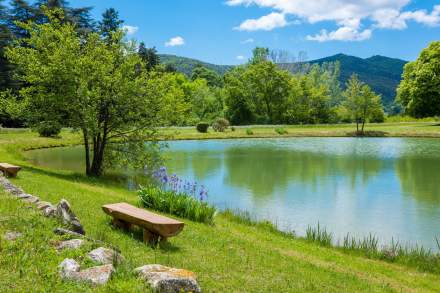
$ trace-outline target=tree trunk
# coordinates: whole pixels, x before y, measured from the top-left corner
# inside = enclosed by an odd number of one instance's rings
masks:
[[[362,122],[362,126],[361,131],[363,135],[364,133],[365,120],[365,118]]]
[[[90,160],[90,148],[88,136],[88,133],[86,129],[83,129],[83,135],[85,150],[86,168],[86,175],[89,176],[91,175]]]
[[[107,136],[106,131],[105,129],[103,136],[99,133],[94,139],[95,143],[93,147],[93,151],[94,155],[92,164],[91,169],[91,176],[93,176],[98,177],[102,175],[103,169],[104,158],[105,148],[107,144]]]

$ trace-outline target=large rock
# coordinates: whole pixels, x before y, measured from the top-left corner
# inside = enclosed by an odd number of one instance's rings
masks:
[[[115,250],[102,247],[100,247],[88,253],[88,258],[93,261],[100,264],[119,264],[123,261],[123,257],[117,252]]]
[[[63,279],[68,280],[82,282],[89,282],[95,285],[102,285],[107,283],[114,271],[113,265],[106,265],[102,266],[94,267],[80,271],[80,266],[75,260],[71,259],[65,259],[59,266],[59,271],[60,275]]]
[[[108,264],[106,265],[94,267],[81,271],[75,276],[75,280],[87,282],[89,282],[95,285],[102,285],[107,283],[111,277],[114,272],[114,268],[112,264]]]
[[[40,200],[38,197],[34,196],[30,196],[26,198],[22,198],[24,199],[22,200],[28,203],[34,204],[38,204]]]
[[[73,279],[75,276],[80,270],[80,266],[75,260],[71,259],[65,259],[58,267],[60,276],[64,279]]]
[[[155,264],[153,265],[148,265],[135,269],[135,273],[137,274],[150,284],[154,292],[167,293],[194,292],[194,293],[201,292],[201,290],[196,280],[196,277],[194,273],[186,270],[172,268],[160,265]]]
[[[57,247],[58,252],[59,251],[67,249],[77,249],[84,245],[85,241],[82,239],[71,239],[73,240],[69,240],[61,242]]]
[[[64,199],[62,199],[57,206],[56,211],[56,216],[66,225],[73,231],[83,235],[85,235],[85,231],[80,222],[72,210],[69,203]]]

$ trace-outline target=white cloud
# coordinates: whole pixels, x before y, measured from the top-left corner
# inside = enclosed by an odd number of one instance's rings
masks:
[[[285,15],[280,13],[273,12],[269,14],[261,17],[257,19],[250,19],[246,20],[240,24],[240,26],[233,28],[241,31],[253,31],[262,30],[269,31],[279,27],[283,27],[288,24],[285,18]]]
[[[335,31],[327,32],[327,30],[322,30],[319,34],[312,36],[307,36],[307,40],[322,42],[333,41],[362,41],[371,38],[372,30],[368,29],[361,31],[357,31],[359,30],[349,27],[341,27]]]
[[[339,40],[342,41],[365,40],[370,38],[374,29],[405,29],[410,21],[416,22],[428,26],[440,26],[440,5],[436,5],[431,12],[425,10],[405,11],[405,8],[412,0],[321,0],[317,1],[307,0],[226,0],[226,4],[230,6],[244,5],[245,6],[256,5],[260,7],[272,9],[273,12],[256,20],[247,20],[240,25],[240,28],[252,28],[252,30],[270,30],[287,25],[286,17],[293,16],[299,19],[313,24],[324,21],[330,21],[335,23],[339,27],[330,33],[326,31],[316,35],[306,37],[310,40],[321,41]],[[285,21],[271,25],[255,25],[260,21],[269,17],[273,17],[274,13]],[[366,23],[371,23],[371,28],[363,28]]]
[[[164,44],[166,45],[164,46],[168,47],[181,46],[185,44],[185,40],[181,37],[179,36],[177,36],[172,38]]]
[[[244,56],[240,55],[239,55],[235,58],[238,60],[243,60],[246,58]]]
[[[241,42],[241,44],[247,44],[254,43],[254,39],[252,38],[248,38],[250,39],[247,39]]]
[[[125,25],[121,28],[126,32],[127,35],[134,35],[139,29],[139,27],[135,26]]]

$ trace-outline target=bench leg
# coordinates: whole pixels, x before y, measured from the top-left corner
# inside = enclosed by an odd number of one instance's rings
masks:
[[[117,219],[113,218],[112,222],[114,226],[115,226],[119,228],[126,231],[129,231],[131,227],[131,224],[122,220]]]
[[[146,229],[143,229],[143,239],[144,243],[150,244],[152,245],[156,245],[158,241],[159,237],[159,236],[153,233],[152,233]]]

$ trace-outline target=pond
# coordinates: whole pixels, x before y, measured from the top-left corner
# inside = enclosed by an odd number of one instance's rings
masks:
[[[227,208],[246,210],[259,219],[267,219],[277,224],[283,230],[293,230],[299,235],[304,235],[308,225],[315,226],[319,223],[333,233],[335,239],[342,239],[347,233],[360,238],[372,233],[378,237],[382,244],[389,244],[393,239],[409,245],[422,245],[426,247],[436,249],[435,237],[440,235],[440,140],[407,138],[281,138],[277,139],[253,139],[186,141],[169,142],[169,147],[166,153],[168,169],[183,178],[196,181],[208,187],[209,191],[208,201],[222,209]],[[84,159],[81,147],[36,150],[29,152],[30,161],[38,165],[82,172]]]

